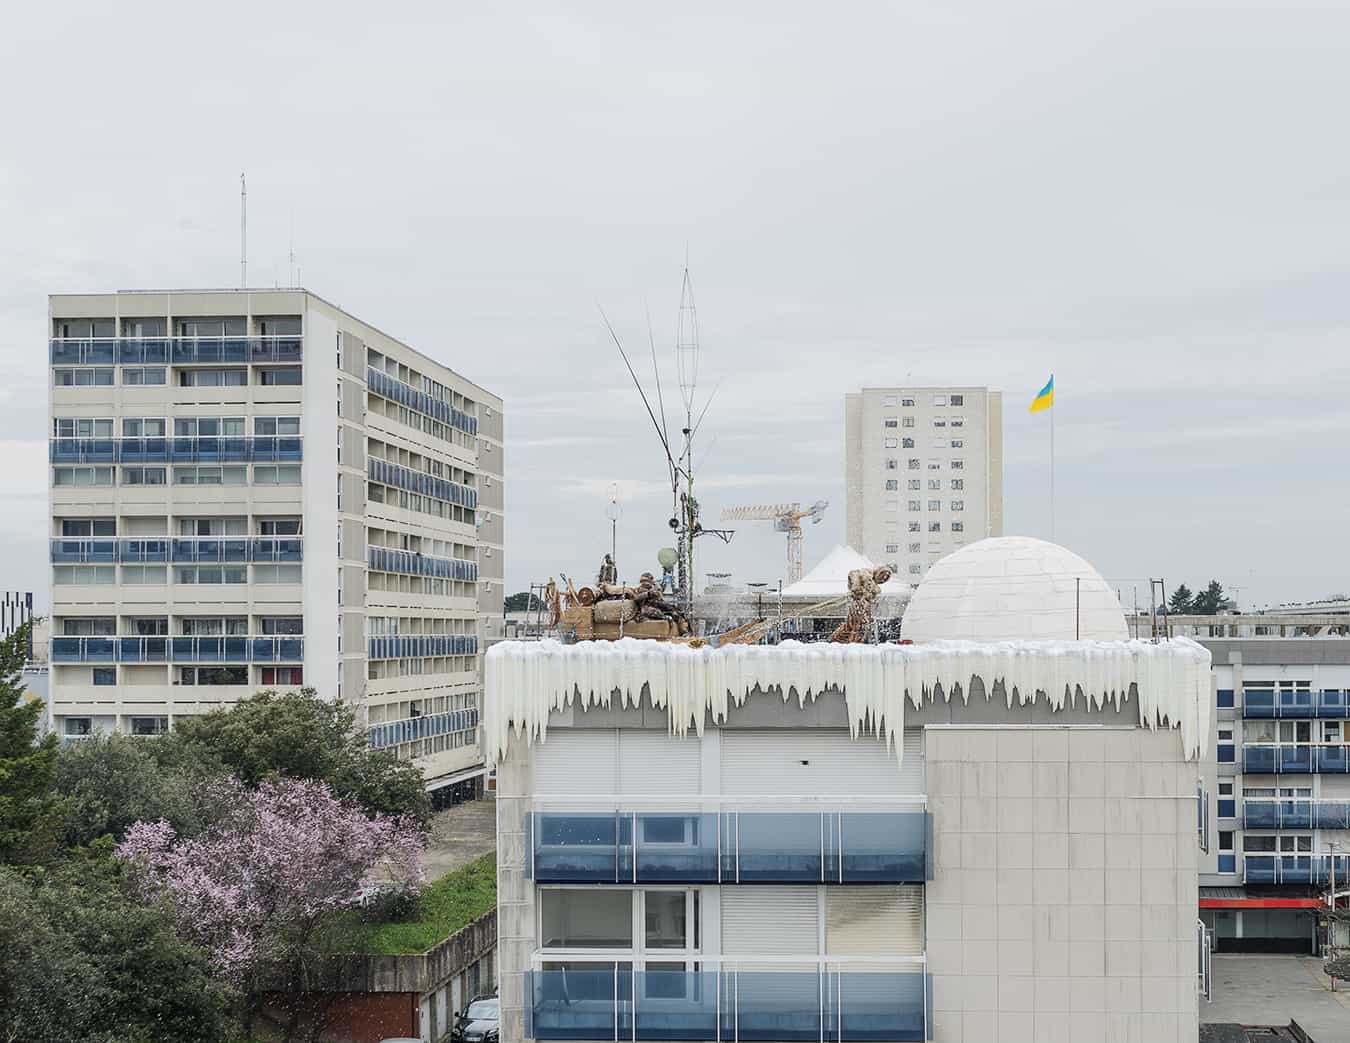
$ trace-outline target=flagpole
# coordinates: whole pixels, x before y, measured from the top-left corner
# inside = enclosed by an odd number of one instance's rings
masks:
[[[1051,413],[1050,426],[1050,492],[1051,514],[1051,543],[1055,542],[1055,444],[1054,433],[1055,425],[1054,421],[1055,409],[1053,405],[1047,410]]]

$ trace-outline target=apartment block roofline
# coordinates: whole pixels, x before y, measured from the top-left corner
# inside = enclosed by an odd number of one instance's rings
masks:
[[[71,297],[211,294],[247,295],[252,294],[295,294],[307,296],[340,313],[355,323],[393,342],[402,348],[450,371],[487,397],[498,403],[504,402],[499,396],[466,376],[459,370],[360,318],[341,306],[315,292],[303,287],[262,287],[153,288],[121,289],[110,291],[68,291],[48,294],[49,299]]]

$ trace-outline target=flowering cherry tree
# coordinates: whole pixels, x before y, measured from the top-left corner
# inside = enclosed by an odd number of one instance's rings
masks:
[[[219,814],[199,837],[181,838],[167,822],[141,822],[131,826],[116,853],[131,864],[134,875],[147,898],[168,898],[179,933],[205,950],[218,973],[253,998],[284,983],[294,993],[306,989],[306,969],[318,931],[339,911],[359,903],[371,886],[417,889],[422,881],[423,838],[415,825],[379,816],[370,819],[357,806],[338,800],[326,784],[310,780],[265,781],[252,790],[230,779],[216,783],[210,797]]]

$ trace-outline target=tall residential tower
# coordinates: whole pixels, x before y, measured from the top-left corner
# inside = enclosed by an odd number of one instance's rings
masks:
[[[896,562],[902,580],[917,584],[934,561],[968,543],[1003,533],[1002,393],[982,387],[867,388],[845,396],[847,536],[849,544],[875,562]]]
[[[419,761],[432,787],[479,785],[480,644],[502,609],[503,418],[501,400],[447,368],[304,290],[132,292],[51,297],[51,420],[52,720],[57,733],[72,738],[110,730],[152,735],[172,728],[175,719],[226,706],[260,689],[308,687],[359,706],[373,745]]]

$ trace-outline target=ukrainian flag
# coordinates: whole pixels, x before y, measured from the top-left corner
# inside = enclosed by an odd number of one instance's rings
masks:
[[[1030,414],[1050,409],[1054,403],[1054,378],[1052,374],[1045,386],[1038,392],[1030,406]]]

